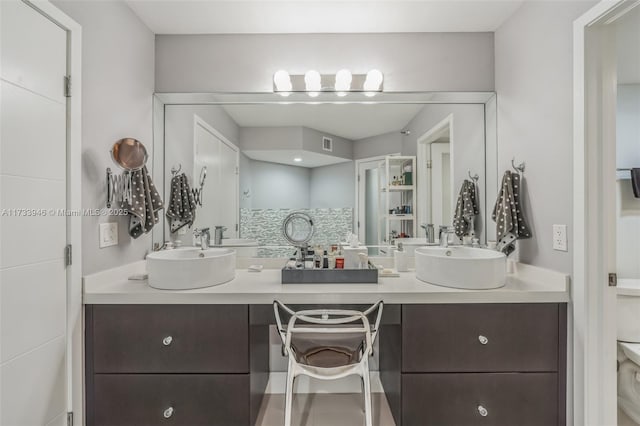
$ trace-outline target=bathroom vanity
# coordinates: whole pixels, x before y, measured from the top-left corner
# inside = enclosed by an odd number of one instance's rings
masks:
[[[107,271],[85,278],[86,354],[86,392],[87,426],[151,424],[245,426],[254,424],[268,380],[269,353],[268,326],[274,322],[272,302],[276,298],[295,307],[336,306],[364,307],[380,299],[385,301],[379,349],[381,379],[397,425],[565,425],[566,386],[566,303],[570,300],[566,276],[519,265],[517,273],[508,276],[506,287],[493,290],[460,290],[434,286],[417,280],[413,273],[402,273],[399,278],[380,278],[379,284],[329,284],[281,285],[278,269],[266,269],[257,274],[238,270],[234,281],[220,286],[184,291],[163,291],[150,288],[145,281],[127,281],[127,277],[145,267],[143,261],[118,270]]]

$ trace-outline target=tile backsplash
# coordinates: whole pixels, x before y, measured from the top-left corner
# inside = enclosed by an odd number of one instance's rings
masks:
[[[289,245],[282,235],[282,224],[287,215],[295,211],[306,213],[314,220],[314,235],[310,245],[317,244],[327,245],[344,241],[346,235],[353,230],[353,208],[328,208],[306,209],[250,209],[242,208],[240,212],[240,238],[253,239],[258,241],[260,245],[277,246],[285,246]]]

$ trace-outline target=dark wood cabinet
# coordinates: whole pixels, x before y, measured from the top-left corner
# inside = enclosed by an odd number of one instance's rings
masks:
[[[397,426],[564,426],[566,422],[566,304],[542,303],[524,304],[447,304],[385,305],[379,336],[380,377]],[[269,326],[274,323],[272,305],[86,305],[85,310],[86,426],[142,426],[163,424],[177,426],[254,426],[269,376]],[[367,306],[349,306],[360,310]]]
[[[252,426],[256,419],[268,378],[268,331],[266,327],[256,326],[249,327],[249,305],[87,305],[85,309],[86,336],[86,406],[87,426],[136,426],[164,424],[178,426]]]
[[[92,336],[94,351],[93,367],[95,373],[249,373],[248,305],[96,305],[93,309]]]
[[[558,305],[548,304],[452,304],[446,305],[404,305],[403,310],[403,333],[402,337],[403,351],[403,372],[535,372],[558,371]]]
[[[524,303],[520,304],[456,304],[402,305],[402,326],[384,328],[380,334],[380,376],[386,392],[391,391],[387,399],[397,425],[410,426],[539,426],[566,425],[566,304],[541,303],[537,304]]]
[[[97,374],[94,381],[94,426],[155,426],[163,424],[175,426],[247,426],[249,422],[249,402],[247,398],[249,390],[249,374]]]

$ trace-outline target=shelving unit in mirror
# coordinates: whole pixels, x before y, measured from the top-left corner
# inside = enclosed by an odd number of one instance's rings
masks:
[[[379,181],[378,185],[380,194],[379,199],[379,210],[378,233],[380,244],[390,244],[397,238],[407,238],[416,236],[416,222],[415,218],[416,194],[415,176],[416,156],[386,156],[384,160],[380,162],[378,171]]]

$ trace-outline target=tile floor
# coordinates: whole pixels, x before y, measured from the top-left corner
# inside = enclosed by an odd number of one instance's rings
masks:
[[[294,396],[292,420],[292,425],[297,426],[357,426],[364,425],[364,411],[362,394],[351,393],[347,394],[298,394]],[[266,394],[255,426],[282,426],[284,419],[284,394]],[[372,393],[373,409],[373,426],[395,426],[388,404],[383,393]]]

